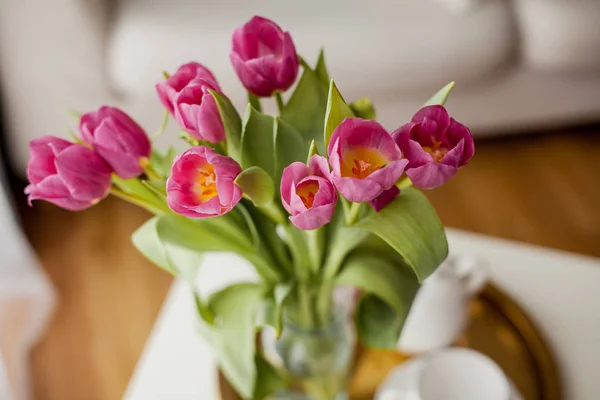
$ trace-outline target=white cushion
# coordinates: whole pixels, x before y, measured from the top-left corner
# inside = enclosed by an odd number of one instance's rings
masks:
[[[320,47],[324,45],[330,69],[344,95],[350,99],[367,95],[395,100],[410,91],[429,92],[450,80],[460,80],[463,84],[490,75],[508,60],[513,46],[511,13],[506,2],[501,0],[487,1],[472,12],[459,13],[435,0],[406,0],[394,2],[379,0],[366,3],[362,0],[304,0],[301,4],[284,1],[248,0],[242,2],[231,0],[200,1],[196,0],[123,0],[115,22],[108,50],[108,75],[115,89],[127,94],[152,92],[154,83],[161,78],[161,70],[171,71],[184,62],[195,60],[203,63],[213,70],[227,94],[239,103],[246,98],[229,62],[230,39],[233,30],[255,14],[270,17],[291,33],[301,54],[313,63]]]
[[[520,21],[520,32],[522,36],[522,51],[525,62],[531,66],[548,70],[578,72],[600,72],[600,1],[596,0],[519,0],[515,3]]]

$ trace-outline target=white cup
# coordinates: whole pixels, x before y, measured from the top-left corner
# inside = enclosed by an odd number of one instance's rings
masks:
[[[378,390],[375,399],[380,400],[512,400],[520,398],[503,372],[495,362],[483,354],[473,350],[458,348],[448,348],[425,356],[419,357],[399,366],[392,371]]]

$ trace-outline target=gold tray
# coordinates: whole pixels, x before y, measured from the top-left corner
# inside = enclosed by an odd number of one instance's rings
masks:
[[[472,302],[470,311],[471,318],[469,327],[455,345],[470,348],[480,351],[495,360],[515,385],[525,400],[563,400],[560,376],[552,354],[542,335],[528,316],[509,296],[493,285],[488,284]],[[391,369],[410,358],[410,356],[391,350],[379,350],[358,348],[357,359],[350,387],[350,397],[354,400],[363,400],[372,399],[376,389],[385,378]],[[223,400],[240,400],[234,391],[220,373],[219,384]]]

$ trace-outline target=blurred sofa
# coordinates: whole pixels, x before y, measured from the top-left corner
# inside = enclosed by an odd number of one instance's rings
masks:
[[[600,0],[379,0],[304,0],[300,1],[262,0],[0,0],[0,81],[3,107],[8,126],[11,162],[18,172],[24,171],[28,155],[27,141],[42,134],[67,135],[67,127],[76,125],[64,111],[69,108],[85,112],[106,103],[123,107],[151,132],[160,125],[163,114],[153,88],[163,70],[172,71],[180,64],[192,60],[200,61],[213,70],[224,90],[239,107],[247,98],[229,63],[228,56],[231,32],[255,14],[271,17],[292,34],[299,51],[307,60],[314,61],[320,47],[324,46],[331,73],[347,101],[367,95],[374,100],[381,120],[390,130],[400,125],[437,89],[453,79],[457,84],[448,106],[457,118],[470,126],[477,136],[552,128],[562,125],[600,121]],[[162,142],[175,141],[175,135],[163,135]]]

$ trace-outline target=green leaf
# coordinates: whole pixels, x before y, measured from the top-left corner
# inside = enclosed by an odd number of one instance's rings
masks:
[[[305,233],[291,224],[286,224],[284,227],[286,235],[286,240],[291,252],[295,268],[296,273],[301,280],[308,277],[310,273],[309,266],[309,251]]]
[[[229,99],[224,95],[212,90],[209,90],[217,105],[225,130],[227,142],[227,154],[239,163],[241,163],[242,155],[241,151],[242,131],[242,126],[240,117]]]
[[[274,117],[274,134],[275,160],[275,173],[273,177],[275,183],[279,186],[283,169],[293,162],[302,161],[305,153],[305,144],[301,134],[289,124],[277,117]],[[276,190],[276,197],[279,197],[279,191]]]
[[[374,253],[370,251],[356,251],[351,254],[336,279],[335,284],[350,285],[362,289],[365,293],[359,304],[355,314],[357,330],[363,342],[372,347],[381,348],[395,348],[403,325],[413,300],[418,290],[419,284],[415,276],[408,267],[394,257],[390,259],[386,258],[384,253]]]
[[[270,175],[263,169],[257,166],[253,166],[242,171],[233,182],[238,185],[242,191],[255,205],[260,206],[266,205],[274,201],[274,182]]]
[[[262,112],[262,106],[259,98],[256,96],[250,93],[248,93],[248,100],[250,105],[255,109],[260,112]]]
[[[288,384],[287,380],[282,377],[273,366],[266,361],[260,354],[256,354],[255,361],[257,372],[257,377],[252,400],[262,400],[282,389],[286,388]]]
[[[453,89],[455,83],[454,81],[449,83],[441,89],[426,102],[423,106],[436,105],[444,105],[448,98],[452,89]]]
[[[174,147],[170,146],[164,154],[157,150],[153,150],[150,161],[150,164],[153,169],[163,177],[166,178],[170,176],[174,158],[176,157],[177,153]]]
[[[356,116],[365,119],[372,120],[376,120],[376,112],[373,104],[368,97],[365,97],[360,99],[353,102],[349,105],[353,112]]]
[[[263,325],[271,325],[275,330],[277,335],[281,334],[282,324],[282,317],[283,309],[288,298],[295,286],[295,283],[290,281],[277,284],[270,290],[266,297],[265,312],[263,320]]]
[[[243,169],[247,169],[253,166],[258,166],[268,173],[270,176],[274,176],[274,168],[275,162],[274,147],[273,130],[274,122],[273,117],[263,114],[256,110],[249,104],[247,108],[242,124],[242,158],[241,165]]]
[[[320,152],[324,154],[325,150],[322,140],[326,105],[327,104],[328,86],[320,80],[316,73],[311,69],[305,67],[302,75],[296,88],[281,113],[281,118],[286,122],[293,126],[296,130],[302,134],[306,147],[312,140],[316,140]]]
[[[203,252],[191,250],[185,247],[181,247],[176,244],[165,242],[161,239],[157,228],[160,217],[154,217],[137,229],[132,236],[132,241],[135,247],[146,257],[155,264],[173,275],[180,276],[190,282],[194,281],[203,258]]]
[[[281,279],[282,273],[259,254],[254,244],[240,228],[225,216],[192,221],[185,218],[173,215],[164,215],[157,221],[157,231],[160,239],[165,247],[169,245],[176,246],[197,252],[217,251],[234,252],[245,258],[254,265],[258,274],[265,280],[269,282],[276,282]]]
[[[328,249],[327,256],[324,266],[324,279],[330,279],[335,276],[342,265],[347,255],[370,234],[367,231],[351,227],[339,226],[334,232],[331,242]]]
[[[409,188],[403,190],[398,197],[379,212],[373,213],[357,222],[354,227],[370,232],[380,237],[405,259],[407,263],[414,271],[420,282],[429,276],[446,259],[448,252],[448,245],[443,227],[434,209],[424,195],[416,189]]]
[[[350,107],[346,103],[336,86],[332,79],[329,86],[327,105],[326,108],[324,128],[324,144],[326,149],[332,134],[335,129],[345,118],[353,117],[354,115]]]
[[[142,201],[154,209],[158,210],[162,213],[167,205],[151,190],[142,183],[138,178],[134,178],[125,180],[113,174],[112,181],[119,189],[128,195]]]
[[[208,307],[214,316],[214,324],[207,324],[203,318],[199,320],[200,332],[211,345],[223,373],[243,399],[253,398],[258,374],[255,360],[256,350],[255,341],[256,325],[256,317],[262,301],[264,290],[260,284],[242,283],[230,286],[212,295],[208,301]]]
[[[319,154],[316,142],[313,139],[310,144],[307,160],[307,164],[309,164],[310,160],[311,159],[313,155],[319,155]]]
[[[329,85],[331,79],[328,72],[325,61],[324,54],[324,50],[325,49],[321,48],[319,54],[316,66],[315,68],[315,72],[317,76],[322,83],[326,85]]]
[[[140,253],[146,257],[149,261],[162,268],[172,275],[177,275],[177,271],[170,265],[166,256],[164,247],[158,235],[156,228],[159,217],[153,217],[147,221],[133,233],[131,238],[134,245]]]

